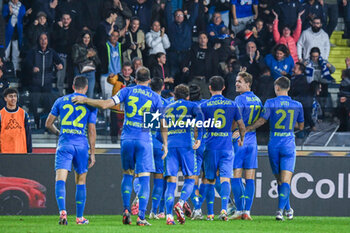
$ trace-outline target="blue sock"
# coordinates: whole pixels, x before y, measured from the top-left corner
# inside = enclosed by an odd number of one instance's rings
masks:
[[[287,183],[282,183],[280,188],[279,197],[279,201],[278,208],[284,210],[288,201],[290,192],[290,185]]]
[[[143,177],[139,177],[140,187],[139,194],[138,192],[139,202],[139,213],[138,215],[141,220],[144,220],[148,202],[150,193],[150,176],[141,176]]]
[[[208,215],[213,215],[214,213],[214,208],[215,192],[215,185],[209,184],[208,183],[207,190],[207,195],[206,200],[207,198],[207,203]]]
[[[291,208],[290,204],[290,200],[289,197],[291,196],[288,196],[288,200],[285,207],[285,210],[290,210]],[[280,193],[281,192],[280,187],[281,189],[281,185],[278,185],[278,193]]]
[[[77,184],[76,187],[76,215],[78,218],[83,217],[83,215],[86,199],[86,185],[84,184],[81,185]]]
[[[141,186],[140,188],[140,184],[139,177],[135,177],[133,184],[133,188],[136,195],[138,196],[138,194],[140,190]]]
[[[152,195],[152,212],[156,214],[157,212],[158,207],[162,198],[163,192],[163,186],[164,180],[162,179],[154,179],[154,185]]]
[[[63,210],[67,210],[66,209],[65,203],[66,195],[65,181],[61,180],[57,180],[59,181],[56,181],[55,188],[56,200],[58,205],[59,211]]]
[[[229,199],[230,191],[230,183],[226,181],[222,183],[221,184],[221,194],[220,192],[221,200],[221,208],[222,210],[226,210],[227,212],[227,207]]]
[[[198,205],[199,199],[199,197],[196,193],[197,189],[199,193],[198,186],[199,185],[194,185],[194,187],[192,193],[190,197],[192,201],[193,206],[194,206]]]
[[[244,210],[250,211],[254,198],[255,188],[255,183],[253,179],[246,179],[245,194],[245,206]]]
[[[244,187],[242,182],[242,178],[233,178],[232,181],[232,189],[234,196],[235,201],[237,209],[237,211],[243,211],[245,195],[244,193],[245,193]]]
[[[176,183],[171,182],[167,182],[167,187],[164,198],[165,198],[166,214],[172,214],[172,210],[174,203],[174,196],[176,187]]]
[[[194,187],[195,180],[193,179],[186,179],[185,178],[183,187],[181,191],[180,200],[183,200],[185,203],[187,200],[190,196]]]
[[[290,202],[290,196],[289,194],[288,198],[285,208],[285,210],[290,210],[291,209]]]
[[[165,192],[167,187],[167,183],[166,180],[163,180],[163,191],[160,203],[159,209],[159,213],[164,213],[165,211]]]
[[[221,188],[220,177],[217,177],[215,185],[216,192],[220,195],[221,193]]]
[[[201,183],[201,185],[199,187],[199,201],[195,207],[195,209],[200,209],[207,195],[207,190],[208,184]]]
[[[130,211],[130,201],[132,190],[132,183],[133,177],[132,175],[124,174],[123,175],[123,180],[122,178],[121,188],[123,203],[124,210],[126,210],[126,209]]]

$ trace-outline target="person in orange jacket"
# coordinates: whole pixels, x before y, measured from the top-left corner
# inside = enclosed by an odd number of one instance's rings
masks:
[[[124,62],[123,66],[122,67],[121,73],[117,74],[110,74],[107,79],[107,82],[113,85],[112,96],[113,96],[118,93],[121,89],[127,86],[131,86],[135,84],[134,79],[131,75],[133,71],[131,62]],[[112,143],[117,143],[119,133],[121,130],[123,124],[124,116],[124,107],[122,104],[118,104],[111,109],[110,116],[111,123],[110,134]]]
[[[298,56],[296,43],[297,43],[300,37],[302,28],[302,22],[301,17],[305,11],[305,9],[298,14],[297,25],[292,35],[291,33],[291,29],[289,25],[283,25],[282,35],[280,34],[279,29],[279,22],[277,13],[274,11],[272,11],[275,16],[275,19],[273,23],[273,36],[276,43],[277,44],[283,44],[287,46],[294,61],[294,63],[298,62]]]
[[[18,91],[13,88],[6,88],[3,94],[6,104],[6,106],[0,110],[0,153],[19,153],[23,154],[32,152],[32,142],[30,129],[29,122],[29,117],[27,113],[17,104],[18,98]]]

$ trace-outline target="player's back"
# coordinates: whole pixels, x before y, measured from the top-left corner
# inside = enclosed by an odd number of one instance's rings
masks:
[[[64,96],[57,99],[52,108],[51,113],[56,116],[60,116],[60,131],[59,144],[63,143],[67,143],[75,145],[88,145],[87,134],[87,128],[89,123],[96,123],[97,109],[88,105],[84,105],[80,104],[76,105],[72,102],[72,98],[77,95],[86,96],[86,95],[75,93],[68,95]]]
[[[145,141],[151,141],[151,136],[150,129],[144,128],[144,124],[143,119],[144,112],[156,112],[158,108],[160,111],[162,107],[160,96],[156,93],[152,91],[150,87],[141,85],[135,85],[137,86],[128,87],[121,89],[116,95],[119,99],[119,101],[125,103],[125,116],[122,134],[121,139],[137,139]]]
[[[253,124],[259,117],[262,109],[262,104],[261,100],[252,92],[251,91],[243,93],[235,98],[236,103],[239,108],[242,118],[243,121],[246,127]],[[256,143],[256,133],[254,132],[246,132],[244,142],[245,146],[247,144]]]
[[[203,120],[203,116],[201,111],[199,107],[196,103],[181,99],[168,105],[165,110],[165,114],[166,122],[168,126],[168,147],[191,147],[193,142],[192,138],[192,134],[193,128],[188,122],[193,121]]]
[[[290,140],[294,142],[294,129],[296,122],[304,122],[303,109],[301,103],[297,101],[293,100],[288,96],[279,96],[272,99],[268,99],[265,104],[263,112],[262,117],[269,120],[270,128],[270,140],[275,140],[286,141]]]
[[[232,140],[231,142],[232,134],[232,124],[234,120],[237,121],[241,119],[240,113],[238,108],[235,102],[226,98],[221,95],[215,95],[200,105],[202,111],[204,115],[204,120],[207,121],[207,120],[214,121],[214,123],[209,125],[209,127],[206,127],[207,132],[206,145],[206,149],[210,150],[223,149],[232,149]],[[214,124],[218,121],[222,122],[220,126]]]

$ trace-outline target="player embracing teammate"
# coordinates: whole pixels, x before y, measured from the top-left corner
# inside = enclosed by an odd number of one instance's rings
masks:
[[[255,132],[247,132],[245,136],[244,145],[239,147],[240,139],[237,131],[234,132],[233,142],[235,155],[233,169],[234,177],[231,181],[232,189],[234,195],[237,211],[229,219],[238,219],[251,220],[250,211],[253,202],[255,187],[255,170],[257,167],[257,151],[258,153],[256,134]],[[251,87],[253,80],[252,75],[246,72],[241,72],[237,74],[236,83],[236,91],[241,94],[234,99],[239,108],[245,125],[246,127],[254,123],[259,118],[262,108],[262,104],[259,98],[251,91]],[[245,173],[245,186],[242,180],[243,170]]]
[[[140,67],[136,72],[136,86],[123,88],[116,95],[109,99],[105,100],[100,100],[90,99],[83,96],[77,96],[72,99],[77,104],[86,104],[95,107],[106,109],[123,102],[125,103],[125,116],[121,140],[121,158],[123,173],[123,177],[121,187],[124,208],[123,215],[123,224],[131,225],[130,205],[130,201],[132,190],[132,182],[134,173],[138,175],[140,185],[140,189],[138,193],[139,203],[139,209],[138,218],[136,223],[140,226],[151,225],[145,218],[146,210],[150,193],[150,173],[155,172],[152,141],[151,133],[149,128],[145,128],[143,120],[144,112],[148,112],[162,115],[158,112],[163,108],[163,105],[160,96],[156,93],[148,86],[151,80],[149,70],[144,67]],[[167,131],[161,130],[164,156],[167,154]],[[161,129],[164,127],[162,120],[161,122]]]
[[[194,178],[199,175],[196,158],[194,150],[199,149],[205,128],[205,141],[203,158],[204,164],[204,173],[207,183],[201,202],[195,209],[199,210],[204,197],[208,203],[208,220],[213,220],[214,216],[215,182],[217,178],[220,182],[221,210],[219,219],[226,221],[230,219],[241,219],[252,220],[250,214],[255,188],[254,182],[257,165],[257,146],[255,129],[269,121],[270,125],[270,139],[268,150],[271,168],[278,182],[279,201],[276,219],[283,220],[283,213],[289,219],[293,219],[293,210],[289,205],[290,183],[294,170],[296,155],[295,147],[294,128],[297,122],[301,131],[304,122],[302,105],[288,96],[290,81],[285,77],[278,78],[274,84],[276,98],[267,100],[263,108],[260,99],[251,92],[252,76],[245,72],[239,72],[236,81],[236,91],[241,94],[233,101],[222,96],[225,82],[221,76],[215,76],[209,79],[209,89],[212,97],[199,105],[189,101],[190,91],[186,85],[180,84],[175,89],[175,102],[167,105],[159,94],[162,88],[162,80],[154,79],[151,84],[153,91],[148,86],[151,80],[148,68],[141,67],[136,73],[136,86],[123,89],[110,99],[104,100],[94,100],[86,97],[87,81],[81,78],[75,78],[75,94],[63,97],[56,102],[46,124],[51,131],[60,136],[60,141],[56,157],[56,195],[60,213],[60,224],[66,224],[67,214],[65,210],[65,181],[72,162],[77,172],[77,224],[85,224],[89,222],[83,216],[86,194],[85,182],[88,163],[88,142],[85,134],[75,136],[89,126],[89,140],[91,152],[90,168],[95,162],[94,153],[96,110],[90,107],[109,108],[121,102],[125,102],[125,117],[121,143],[121,154],[123,173],[121,188],[124,207],[123,224],[131,224],[130,203],[133,175],[138,174],[141,188],[138,194],[140,202],[137,225],[150,225],[145,218],[145,214],[150,192],[150,173],[156,173],[155,180],[157,187],[153,191],[153,206],[150,218],[158,219],[156,213],[160,200],[164,194],[168,225],[175,224],[172,213],[173,208],[180,223],[185,223],[185,212],[190,210],[186,202],[193,192],[195,182]],[[143,123],[144,112],[152,112],[161,115],[161,142],[156,148],[157,154],[154,158],[150,129],[145,129]],[[185,179],[179,200],[174,206],[177,173],[181,167]],[[227,217],[227,208],[231,188],[231,184],[237,207],[236,213],[232,217]],[[53,123],[57,116],[62,116],[61,132],[54,127]],[[84,140],[83,153],[76,153],[78,146],[72,142]],[[190,127],[185,124],[192,121],[204,123],[199,127]],[[165,195],[163,188],[163,170],[167,181]],[[86,112],[87,117],[81,119],[79,115]],[[216,124],[204,125],[211,120]],[[194,193],[194,201],[200,196]],[[245,186],[242,178],[245,171]],[[157,170],[153,160],[157,160]],[[165,157],[164,168],[162,161]],[[162,147],[164,154],[160,152]]]
[[[265,123],[269,120],[270,128],[270,138],[268,146],[268,151],[270,163],[272,171],[275,176],[278,183],[278,209],[276,213],[276,220],[283,220],[283,214],[284,212],[288,219],[293,219],[294,212],[289,203],[290,187],[291,179],[294,171],[296,156],[296,149],[294,132],[294,128],[297,122],[300,130],[303,130],[304,126],[304,118],[302,104],[299,102],[293,100],[287,95],[290,87],[290,80],[285,77],[279,77],[274,83],[275,92],[277,97],[267,100],[264,106],[261,117],[252,125],[247,127],[247,131],[252,131]]]

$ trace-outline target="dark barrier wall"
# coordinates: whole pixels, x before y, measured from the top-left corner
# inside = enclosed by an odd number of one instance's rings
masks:
[[[304,157],[298,156],[296,163],[296,170],[291,185],[292,190],[291,197],[291,204],[297,216],[350,216],[350,157]],[[57,214],[57,208],[54,190],[54,181],[55,177],[54,166],[54,155],[0,155],[0,207],[0,213],[5,214]],[[122,177],[120,155],[96,155],[96,164],[89,172],[87,182],[87,193],[86,214],[122,214],[122,201],[120,191],[120,186]],[[256,196],[253,204],[252,215],[273,215],[277,208],[277,187],[269,166],[268,157],[259,155],[259,168],[257,172],[256,187]],[[74,175],[70,174],[67,183],[67,209],[69,214],[75,214],[75,194]],[[180,176],[176,195],[179,196],[184,179]],[[218,214],[220,208],[220,200],[216,199],[215,207]],[[12,177],[23,178],[14,180]]]

